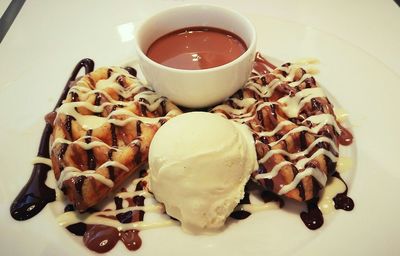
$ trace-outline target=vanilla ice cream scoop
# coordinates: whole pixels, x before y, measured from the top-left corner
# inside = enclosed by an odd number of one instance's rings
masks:
[[[226,219],[244,196],[244,187],[248,180],[252,171],[256,170],[258,166],[253,137],[247,126],[228,120],[218,115],[204,112],[190,112],[172,118],[157,131],[150,146],[149,157],[149,176],[150,188],[157,200],[164,203],[167,213],[180,221],[184,230],[191,233],[210,233],[216,231],[224,225]]]

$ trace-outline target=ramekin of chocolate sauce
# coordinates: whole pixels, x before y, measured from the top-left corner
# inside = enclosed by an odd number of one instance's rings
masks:
[[[213,5],[191,4],[168,9],[154,15],[143,22],[138,28],[135,35],[136,48],[139,59],[140,66],[146,79],[153,88],[160,94],[167,97],[179,105],[191,108],[201,108],[217,104],[237,91],[244,85],[250,74],[256,50],[256,32],[254,27],[248,19],[236,11]]]

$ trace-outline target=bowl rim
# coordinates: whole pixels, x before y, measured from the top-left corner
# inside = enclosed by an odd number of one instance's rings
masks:
[[[190,3],[176,6],[159,11],[148,17],[140,23],[134,33],[134,42],[136,51],[140,58],[141,59],[160,69],[164,69],[165,71],[178,72],[188,74],[198,74],[210,72],[216,72],[222,70],[227,69],[236,64],[241,62],[245,59],[250,55],[253,55],[256,49],[256,45],[257,37],[256,30],[254,26],[251,22],[246,16],[235,10],[217,5],[211,4],[206,4]],[[198,69],[194,70],[169,67],[156,62],[147,56],[143,51],[139,45],[138,40],[138,35],[141,30],[146,23],[147,22],[156,17],[172,11],[190,7],[196,7],[200,8],[202,7],[213,8],[233,13],[236,16],[243,20],[250,29],[251,33],[250,44],[247,48],[245,52],[235,59],[225,64],[218,66],[210,68],[204,69]],[[234,32],[228,31],[232,33]]]

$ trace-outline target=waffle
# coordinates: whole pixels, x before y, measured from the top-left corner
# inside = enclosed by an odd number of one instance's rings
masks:
[[[326,185],[328,177],[335,172],[338,157],[339,137],[342,127],[337,123],[332,105],[311,73],[304,65],[288,63],[276,68],[260,56],[258,56],[253,70],[253,74],[244,87],[223,103],[213,108],[211,112],[217,113],[231,120],[247,125],[253,133],[259,166],[258,170],[252,173],[252,178],[265,189],[298,201],[306,201],[318,196],[318,192]]]
[[[57,115],[53,123],[53,130],[50,140],[51,159],[54,172],[59,187],[78,210],[82,212],[95,205],[117,188],[130,176],[144,165],[147,161],[149,146],[154,134],[162,124],[172,117],[182,113],[179,109],[165,98],[159,96],[145,86],[125,69],[116,67],[100,68],[82,77],[73,83],[64,102],[56,111]]]

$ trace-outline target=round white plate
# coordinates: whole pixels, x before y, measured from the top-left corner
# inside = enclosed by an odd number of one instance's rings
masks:
[[[397,146],[400,142],[397,99],[400,94],[400,78],[376,60],[358,48],[313,28],[258,15],[250,15],[258,33],[258,49],[266,55],[286,61],[307,57],[314,57],[320,60],[318,80],[324,87],[349,114],[356,141],[357,165],[349,193],[355,202],[355,209],[351,212],[337,211],[326,217],[324,226],[316,231],[309,231],[301,221],[297,213],[286,210],[274,210],[254,214],[247,219],[229,225],[225,231],[215,236],[194,236],[185,234],[177,226],[140,232],[144,245],[136,252],[128,252],[120,242],[109,254],[114,255],[124,255],[131,253],[138,255],[367,255],[392,255],[400,253],[400,245],[397,240],[397,232],[400,228],[400,207],[396,199],[400,177],[397,161],[399,151]],[[90,251],[64,229],[58,226],[53,213],[48,206],[37,216],[27,221],[21,222],[14,221],[9,214],[9,206],[30,175],[32,159],[35,155],[44,123],[43,116],[52,109],[72,69],[78,60],[85,57],[94,58],[97,66],[122,64],[135,58],[132,34],[136,23],[151,13],[150,9],[136,10],[134,5],[125,7],[114,13],[107,10],[112,6],[104,6],[87,19],[73,20],[73,16],[82,17],[92,9],[90,5],[83,3],[80,9],[67,8],[48,12],[46,19],[22,14],[16,25],[33,22],[23,27],[33,29],[13,34],[8,40],[18,39],[16,44],[7,43],[0,48],[0,67],[9,67],[9,73],[3,72],[0,78],[0,110],[1,116],[0,137],[1,145],[0,164],[0,228],[1,232],[0,249],[3,255],[88,255]],[[41,2],[28,7],[42,9]]]

